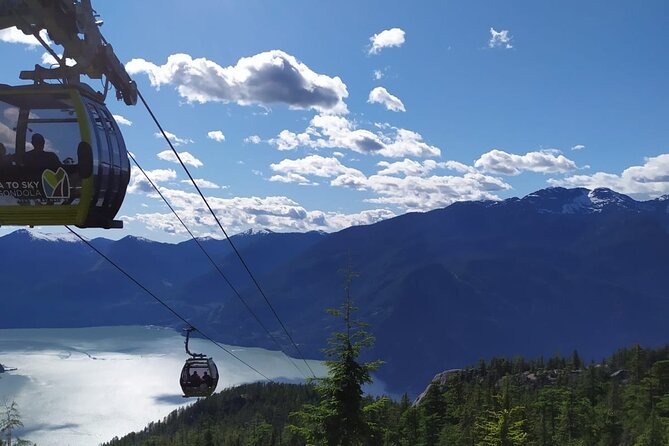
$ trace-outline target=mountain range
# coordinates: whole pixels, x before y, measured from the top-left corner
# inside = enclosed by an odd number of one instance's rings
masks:
[[[576,348],[583,358],[599,359],[621,346],[639,342],[650,346],[666,343],[669,338],[669,196],[642,202],[608,189],[547,188],[523,197],[497,201],[459,202],[431,212],[406,214],[368,226],[356,226],[334,233],[275,233],[265,230],[242,233],[231,238],[304,355],[318,358],[330,332],[341,327],[324,309],[342,304],[345,278],[342,271],[349,265],[359,274],[350,288],[361,320],[368,322],[377,342],[368,357],[386,361],[377,374],[391,392],[418,393],[429,379],[441,370],[468,365],[492,356],[570,354]],[[4,328],[150,324],[179,326],[172,315],[86,245],[68,235],[43,235],[29,230],[19,230],[0,238],[0,326]],[[250,307],[287,354],[297,355],[226,240],[198,239],[242,297],[244,305],[191,240],[173,245],[130,236],[116,241],[98,238],[91,243],[208,334],[228,344],[279,348],[245,307]]]

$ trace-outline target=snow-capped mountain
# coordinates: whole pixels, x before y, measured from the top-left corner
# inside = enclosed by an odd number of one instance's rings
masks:
[[[527,204],[538,212],[549,213],[575,214],[582,213],[598,213],[612,211],[634,212],[638,213],[652,211],[658,201],[664,201],[660,199],[645,201],[637,201],[630,197],[607,188],[599,188],[592,190],[581,188],[568,189],[559,187],[553,187],[540,190],[530,194],[519,200],[522,204]],[[511,199],[504,202],[515,202],[519,199]]]
[[[463,202],[425,213],[410,213],[372,225],[352,227],[332,234],[253,232],[234,236],[235,243],[299,346],[310,357],[319,357],[334,322],[324,311],[342,303],[343,279],[340,270],[350,262],[359,275],[351,288],[362,319],[370,323],[378,342],[373,355],[387,361],[379,374],[393,391],[417,390],[439,370],[473,364],[481,357],[519,353],[527,356],[570,352],[577,347],[584,357],[602,357],[622,345],[638,342],[650,345],[666,342],[669,332],[666,316],[669,312],[669,201],[667,197],[641,202],[610,190],[549,188],[521,197],[497,202]],[[7,327],[34,327],[116,325],[143,323],[175,325],[174,317],[80,242],[36,237],[22,230],[0,238],[0,269],[0,325]],[[215,337],[227,343],[277,348],[193,242],[169,244],[128,237],[118,241],[96,239],[93,243],[147,287]],[[290,345],[226,240],[199,240],[257,315],[287,349]],[[416,389],[394,387],[408,383]]]

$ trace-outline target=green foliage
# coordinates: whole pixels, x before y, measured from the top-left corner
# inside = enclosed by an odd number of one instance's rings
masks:
[[[34,444],[27,440],[16,438],[15,442],[12,441],[12,432],[17,429],[24,426],[19,412],[17,403],[13,401],[12,403],[6,405],[4,413],[0,414],[0,435],[4,436],[7,442],[0,441],[0,446],[4,445],[11,446],[31,446]]]
[[[428,446],[437,444],[439,437],[444,426],[445,412],[446,412],[445,401],[442,390],[438,383],[433,382],[428,388],[421,402],[419,413],[420,413],[419,433],[418,440],[418,445],[424,446]]]
[[[12,402],[11,404],[7,405],[3,415],[0,419],[0,434],[3,434],[7,440],[7,445],[10,446],[12,445],[12,431],[18,428],[23,427],[20,414],[16,402]]]
[[[344,407],[360,407],[358,417],[360,429],[350,444],[373,446],[662,446],[669,446],[669,346],[654,351],[635,346],[617,352],[603,363],[577,367],[577,355],[573,354],[566,360],[560,356],[530,361],[520,358],[495,358],[472,367],[443,374],[427,390],[416,404],[405,394],[398,402],[385,398],[373,398],[356,392],[346,403],[334,403],[324,398],[339,395],[347,376],[362,377],[359,368],[349,375],[342,373],[339,381],[327,381],[326,391],[313,385],[268,385],[256,384],[228,390],[172,414],[162,423],[154,423],[142,432],[114,441],[109,445],[220,445],[297,446],[329,444],[323,420],[333,420],[329,428],[342,421],[340,409]],[[346,357],[346,349],[334,349],[333,363]],[[288,413],[298,411],[300,415],[290,420],[296,425],[287,430]],[[332,432],[343,432],[339,427]]]
[[[523,408],[519,406],[518,407],[504,408],[494,411],[488,411],[481,420],[477,422],[477,426],[480,440],[475,444],[478,446],[521,446],[526,444],[528,435],[524,428],[525,420],[522,414]]]
[[[368,403],[364,402],[362,386],[372,382],[371,372],[379,366],[380,362],[362,363],[359,358],[362,349],[373,346],[373,338],[366,330],[367,325],[354,319],[353,314],[356,309],[353,305],[350,295],[350,287],[353,276],[349,269],[346,285],[346,298],[340,309],[331,309],[327,312],[342,321],[342,330],[332,333],[328,342],[329,347],[323,350],[328,358],[325,362],[329,372],[326,377],[317,379],[316,388],[321,398],[318,405],[306,405],[301,411],[294,413],[297,423],[291,427],[292,431],[301,436],[311,445],[344,446],[355,446],[368,444],[374,440],[378,443],[384,437],[378,428],[378,413],[382,411],[385,400],[376,401]]]
[[[475,446],[522,446],[526,444],[528,438],[528,434],[525,430],[526,421],[524,413],[525,411],[523,406],[511,406],[511,388],[509,379],[505,377],[503,381],[503,393],[500,395],[495,395],[496,404],[496,408],[487,410],[476,423],[476,428],[478,440]]]
[[[284,429],[288,423],[289,415],[304,405],[316,402],[318,395],[312,385],[304,385],[269,383],[255,383],[224,390],[187,407],[175,410],[164,419],[150,424],[143,431],[127,435],[120,439],[116,438],[105,445],[124,446],[131,445],[154,446],[212,446],[227,445],[244,446],[248,445],[261,446],[304,446],[303,441]]]

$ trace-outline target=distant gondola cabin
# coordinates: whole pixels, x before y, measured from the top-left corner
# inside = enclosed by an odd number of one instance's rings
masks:
[[[122,223],[114,219],[123,201],[130,176],[130,165],[124,142],[116,121],[104,104],[102,96],[84,84],[74,85],[58,85],[0,86],[0,225],[71,225],[102,228],[121,227]]]
[[[195,355],[185,361],[180,377],[180,385],[183,391],[184,397],[209,397],[215,390],[219,379],[218,370],[212,358],[208,358],[203,355]]]

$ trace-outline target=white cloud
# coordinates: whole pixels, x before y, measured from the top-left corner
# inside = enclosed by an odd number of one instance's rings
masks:
[[[399,128],[396,132],[395,136],[391,138],[387,137],[384,138],[385,147],[377,153],[389,157],[400,157],[404,156],[427,157],[440,156],[441,150],[435,146],[431,146],[424,142],[421,135],[416,132]]]
[[[453,161],[445,162],[437,162],[431,159],[420,162],[408,159],[392,163],[383,160],[376,165],[383,168],[376,174],[368,177],[361,171],[345,166],[336,158],[311,155],[301,159],[286,159],[276,164],[271,164],[271,169],[279,175],[272,176],[271,181],[313,186],[317,184],[310,177],[331,178],[330,185],[334,187],[343,187],[370,192],[377,195],[364,201],[397,206],[404,209],[424,211],[448,205],[456,201],[485,199],[498,200],[496,192],[511,189],[510,185],[498,178],[482,174],[473,168]],[[427,176],[433,171],[440,168],[464,171],[462,176]]]
[[[252,135],[250,136],[245,138],[244,141],[246,143],[255,144],[259,144],[263,141],[262,140],[258,135]]]
[[[573,150],[582,150],[586,148],[586,146],[584,145],[579,144],[574,146],[570,149]]]
[[[591,189],[602,187],[610,188],[619,192],[641,198],[654,198],[669,193],[669,154],[662,154],[655,157],[646,158],[644,164],[640,166],[632,166],[626,169],[619,175],[601,172],[590,175],[576,175],[561,179],[548,179],[549,184],[556,186],[571,187],[583,187]]]
[[[340,158],[344,157],[344,154],[341,152],[336,151],[331,154],[334,156]]]
[[[330,182],[331,186],[345,187],[372,192],[377,196],[366,200],[366,202],[397,206],[406,210],[425,211],[449,205],[456,201],[473,200],[500,200],[495,192],[511,189],[510,185],[498,178],[482,174],[473,168],[454,161],[442,162],[427,160],[420,162],[407,159],[392,163],[383,160],[376,165],[383,168],[377,174],[367,177],[360,171],[342,166],[340,174]],[[463,176],[449,176],[429,175],[434,169],[456,169],[463,172]],[[326,172],[330,175],[338,173],[334,168]],[[305,169],[300,172],[306,175],[312,173]]]
[[[336,158],[332,157],[328,158],[317,155],[311,155],[304,158],[295,160],[285,159],[278,163],[269,165],[271,169],[279,174],[270,178],[270,181],[287,182],[296,182],[302,184],[312,184],[305,176],[315,176],[323,178],[327,178],[338,177],[343,175],[365,179],[365,175],[358,170],[345,166]]]
[[[281,175],[274,175],[268,180],[274,182],[289,183],[296,183],[300,185],[307,186],[311,186],[318,185],[318,183],[313,182],[301,175],[292,172]]]
[[[401,100],[397,97],[389,93],[385,88],[381,87],[377,87],[370,91],[368,98],[368,103],[379,103],[385,106],[388,110],[397,112],[398,111],[406,112],[405,107]]]
[[[225,141],[225,136],[222,131],[218,130],[214,130],[216,131],[211,131],[207,133],[208,138],[218,142],[222,142]]]
[[[13,43],[24,44],[33,47],[41,46],[41,44],[32,34],[28,35],[24,34],[22,31],[15,27],[11,27],[0,30],[0,41],[8,43]],[[39,32],[40,37],[48,44],[52,43],[49,39],[46,29]]]
[[[511,189],[510,185],[498,178],[472,172],[466,173],[462,176],[432,176],[428,177],[414,176],[399,177],[382,175],[373,175],[367,179],[366,187],[378,194],[380,197],[365,200],[372,203],[396,205],[408,210],[417,210],[424,211],[441,207],[447,206],[457,201],[476,200],[500,200],[494,192]]]
[[[371,45],[368,54],[378,54],[383,48],[394,47],[400,47],[405,41],[405,32],[399,28],[392,28],[373,35],[370,39]]]
[[[432,160],[416,161],[409,159],[395,162],[383,161],[378,162],[379,172],[368,177],[361,171],[344,165],[335,156],[310,155],[300,159],[285,159],[270,166],[273,173],[269,181],[315,186],[319,178],[328,179],[331,186],[354,189],[373,195],[363,201],[411,211],[425,211],[449,205],[456,201],[471,200],[498,200],[497,192],[511,189],[509,185],[499,178],[481,173],[472,167],[454,161],[440,162]],[[257,228],[261,227],[278,231],[337,230],[357,224],[368,224],[394,216],[396,212],[386,209],[374,209],[352,214],[305,209],[293,200],[286,197],[239,197],[227,199],[216,197],[207,197],[224,226],[233,232],[239,232],[250,227]],[[192,193],[160,187],[163,193],[190,227],[198,233],[210,233],[215,223],[201,205],[200,198]],[[152,229],[178,232],[183,231],[172,220],[169,214],[146,213],[134,217]],[[457,170],[460,174],[440,176],[432,173],[437,169]],[[161,180],[172,179],[177,175],[172,171],[164,171]],[[258,170],[253,173],[263,175]]]
[[[547,174],[552,173],[565,173],[577,169],[575,162],[569,159],[553,150],[545,150],[530,152],[524,155],[511,154],[500,150],[495,149],[484,154],[475,162],[475,166],[485,172],[497,174],[516,176],[525,171]]]
[[[54,66],[58,66],[61,64],[48,52],[44,52],[41,57],[42,64],[49,67]],[[66,58],[65,62],[67,66],[72,66],[76,65],[76,60],[70,58]],[[62,60],[62,54],[56,54]]]
[[[184,164],[192,166],[197,168],[203,166],[203,163],[193,155],[186,151],[182,152],[178,152],[181,159]],[[167,150],[160,152],[156,155],[159,159],[179,164],[179,161],[176,156],[172,150]]]
[[[278,150],[283,151],[288,150],[292,150],[296,148],[300,145],[309,145],[309,139],[308,135],[304,134],[298,134],[291,132],[287,130],[283,130],[277,137],[269,140],[268,142],[273,145],[276,145]]]
[[[363,129],[356,129],[354,124],[344,117],[331,115],[316,115],[310,122],[309,127],[302,133],[297,134],[286,130],[282,131],[277,137],[268,141],[280,150],[290,150],[300,146],[315,148],[342,148],[361,153],[370,153],[390,157],[401,157],[405,156],[424,157],[440,156],[441,150],[424,142],[421,135],[412,131],[385,125],[376,133]]]
[[[462,173],[476,173],[477,171],[475,168],[459,162],[450,160],[444,163],[444,167],[448,169],[456,171]]]
[[[194,179],[196,184],[202,189],[219,189],[223,188],[224,189],[228,187],[226,186],[220,186],[217,184],[211,181],[203,179]],[[188,184],[192,184],[191,179],[186,179],[188,180],[182,180],[181,183]]]
[[[117,124],[122,125],[130,126],[132,125],[132,121],[129,120],[121,115],[113,115],[113,117],[117,123]]]
[[[346,113],[347,109],[344,99],[348,96],[347,86],[338,78],[316,73],[293,56],[279,50],[272,50],[249,57],[239,59],[235,66],[222,67],[214,62],[203,58],[194,59],[188,54],[175,54],[168,57],[166,64],[159,66],[142,59],[133,59],[125,65],[130,74],[146,73],[155,88],[166,84],[175,85],[180,95],[190,102],[234,102],[240,105],[258,105],[267,106],[278,103],[283,103],[295,109],[313,109],[321,112]]]
[[[402,161],[392,163],[385,161],[377,162],[377,166],[384,168],[377,173],[379,175],[387,175],[424,176],[433,170],[439,168],[446,168],[448,164],[441,162],[437,162],[433,160],[426,160],[422,162],[410,160],[411,159],[405,159]]]
[[[315,210],[309,211],[293,200],[282,196],[256,197],[236,197],[227,199],[209,196],[207,199],[223,226],[231,233],[237,233],[249,228],[265,228],[279,232],[296,231],[303,232],[311,230],[336,231],[355,225],[370,224],[396,216],[392,211],[385,209],[373,209],[351,214]],[[201,198],[195,193],[161,187],[161,191],[187,225],[197,235],[216,232],[216,224],[210,213],[202,205]],[[134,215],[135,219],[143,223],[151,230],[160,230],[182,234],[184,230],[171,213],[147,213]]]
[[[374,70],[373,75],[373,76],[375,80],[379,80],[383,78],[385,74],[382,70]]]
[[[195,142],[191,139],[187,138],[181,138],[172,133],[168,131],[165,131],[165,134],[170,141],[174,146],[178,146],[192,143]],[[157,132],[153,134],[157,138],[164,138],[162,134],[163,133]]]
[[[385,209],[373,209],[371,210],[365,210],[358,213],[349,214],[345,214],[330,212],[313,211],[311,214],[312,221],[319,223],[323,223],[333,228],[339,228],[343,229],[351,226],[368,225],[397,216],[392,211]]]
[[[353,172],[349,173],[344,173],[338,176],[330,181],[330,185],[336,187],[345,187],[353,189],[362,190],[367,189],[368,184],[368,180],[365,175],[358,171],[357,173]]]
[[[490,30],[491,37],[488,43],[489,48],[493,48],[500,47],[507,49],[513,48],[512,41],[513,37],[509,35],[509,31],[507,30],[497,31],[491,27]]]
[[[131,178],[127,189],[128,193],[134,194],[141,193],[150,193],[154,191],[154,189],[144,175],[139,169],[131,169]],[[172,169],[157,169],[155,170],[151,170],[145,171],[147,175],[156,186],[163,182],[170,181],[176,179],[177,175],[176,171]]]

